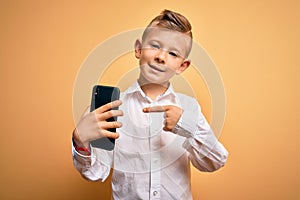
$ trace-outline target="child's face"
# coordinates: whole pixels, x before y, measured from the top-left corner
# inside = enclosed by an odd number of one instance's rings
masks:
[[[191,61],[184,59],[189,49],[191,38],[183,33],[162,28],[151,28],[149,32],[142,42],[142,43],[138,40],[136,41],[135,48],[135,56],[139,59],[140,69],[140,78],[149,83],[163,84],[164,85],[168,83],[170,79],[176,74],[182,73],[189,65]]]

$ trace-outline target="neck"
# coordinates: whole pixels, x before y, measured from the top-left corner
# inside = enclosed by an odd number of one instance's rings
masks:
[[[144,83],[140,81],[140,79],[139,78],[138,82],[142,90],[146,95],[147,96],[153,100],[155,100],[157,97],[158,96],[162,94],[167,90],[169,86],[169,82],[168,82],[164,84],[148,83]]]

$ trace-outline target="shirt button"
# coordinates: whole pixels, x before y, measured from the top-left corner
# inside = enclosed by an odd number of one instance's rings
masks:
[[[157,191],[153,191],[153,195],[155,196],[159,193]]]

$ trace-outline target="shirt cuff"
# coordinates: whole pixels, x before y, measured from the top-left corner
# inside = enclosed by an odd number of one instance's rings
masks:
[[[91,155],[84,155],[80,153],[77,151],[76,150],[74,146],[74,144],[72,144],[72,148],[73,156],[76,156],[77,155],[84,158],[90,158],[93,156]],[[92,155],[92,152],[91,153]]]
[[[76,164],[77,166],[80,162],[80,164],[86,167],[90,167],[93,161],[94,156],[91,150],[91,155],[84,155],[77,151],[75,148],[73,138],[72,141],[72,153],[74,162],[78,164]]]
[[[192,132],[193,134],[195,130],[194,130],[197,124],[195,120],[196,119],[192,120],[190,116],[194,116],[186,112],[183,112],[182,116],[181,117],[176,125],[172,131],[172,132],[176,134],[187,138],[192,137],[193,137]]]

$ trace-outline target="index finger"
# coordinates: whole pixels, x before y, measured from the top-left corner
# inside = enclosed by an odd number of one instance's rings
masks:
[[[108,103],[102,106],[101,106],[95,110],[97,114],[98,113],[103,113],[116,107],[120,106],[122,103],[122,101],[120,100],[116,100],[112,102],[110,102]]]
[[[143,109],[143,112],[147,113],[152,112],[164,112],[168,109],[164,106],[154,106],[152,107],[147,107]]]

